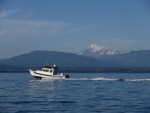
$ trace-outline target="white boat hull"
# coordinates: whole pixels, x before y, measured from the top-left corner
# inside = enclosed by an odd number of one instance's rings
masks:
[[[58,75],[48,75],[40,73],[37,72],[30,69],[29,68],[30,73],[33,77],[42,79],[43,78],[56,79],[69,78],[69,75],[60,75],[62,74]]]

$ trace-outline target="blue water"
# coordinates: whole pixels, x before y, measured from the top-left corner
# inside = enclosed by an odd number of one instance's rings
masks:
[[[150,113],[150,73],[70,73],[72,78],[65,80],[54,80],[52,81],[47,79],[39,80],[35,79],[28,73],[0,73],[0,113],[126,113],[124,112],[132,113]]]

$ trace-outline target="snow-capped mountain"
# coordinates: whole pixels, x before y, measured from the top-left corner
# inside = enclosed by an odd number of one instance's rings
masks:
[[[79,55],[88,56],[94,57],[97,58],[103,55],[114,55],[127,53],[127,51],[120,51],[107,49],[107,48],[103,46],[99,46],[95,44],[91,44],[90,46],[79,53]]]

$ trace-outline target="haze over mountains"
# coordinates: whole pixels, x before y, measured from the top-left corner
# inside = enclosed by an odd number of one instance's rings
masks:
[[[22,69],[22,67],[27,67],[25,68],[34,67],[40,67],[44,64],[52,65],[55,64],[59,66],[57,67],[150,67],[150,59],[149,61],[150,55],[150,50],[146,50],[132,51],[131,52],[112,50],[106,49],[105,47],[101,47],[94,44],[93,44],[89,46],[89,47],[78,54],[62,52],[50,51],[35,51],[10,58],[0,60],[0,70]]]

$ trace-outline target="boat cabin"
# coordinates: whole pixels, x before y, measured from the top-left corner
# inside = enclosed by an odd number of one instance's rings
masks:
[[[52,66],[43,65],[43,66],[42,70],[43,74],[54,75],[58,74],[57,73],[57,67],[58,66],[54,65],[51,67]]]

